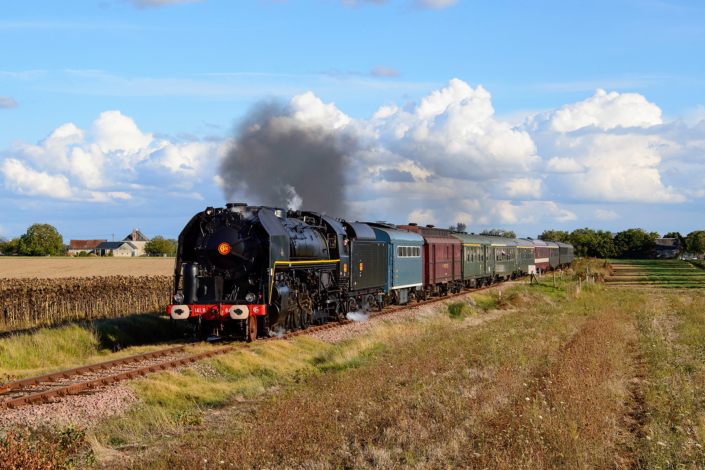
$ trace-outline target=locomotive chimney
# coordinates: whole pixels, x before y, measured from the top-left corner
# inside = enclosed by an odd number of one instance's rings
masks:
[[[230,212],[243,214],[247,205],[246,203],[228,203],[227,202],[226,207]]]

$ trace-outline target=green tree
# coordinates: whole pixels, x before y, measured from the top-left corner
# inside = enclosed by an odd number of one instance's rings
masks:
[[[687,251],[687,239],[678,232],[669,232],[662,238],[677,238],[679,241],[679,255],[681,255]]]
[[[37,224],[30,226],[25,234],[20,237],[18,245],[18,250],[19,254],[29,256],[58,255],[63,247],[63,238],[53,226],[48,224]]]
[[[570,233],[567,231],[545,230],[539,237],[540,240],[546,241],[550,241],[566,243],[570,243]]]
[[[660,238],[659,234],[655,232],[648,232],[639,228],[637,229],[631,229],[618,233],[614,240],[615,251],[618,257],[629,259],[648,259],[656,257],[655,243],[655,239]]]
[[[175,240],[171,239],[166,239],[162,236],[154,236],[145,246],[145,252],[149,254],[162,254],[173,255],[176,251],[177,244]]]
[[[0,246],[0,251],[5,255],[13,255],[18,254],[19,244],[19,238],[14,238],[8,241],[7,238]]]
[[[496,229],[494,228],[490,230],[484,230],[484,231],[480,233],[480,235],[491,236],[503,237],[510,238],[516,238],[516,233],[513,231],[509,231],[502,229]]]
[[[697,254],[701,254],[705,253],[705,231],[695,231],[690,233],[687,237],[687,247],[689,253]]]
[[[597,231],[587,228],[575,230],[570,234],[566,243],[570,243],[574,248],[575,256],[587,257],[608,258],[614,257],[616,254],[611,233],[601,230]]]

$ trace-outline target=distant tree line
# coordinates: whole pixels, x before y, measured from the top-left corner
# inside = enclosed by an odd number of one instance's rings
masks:
[[[0,236],[0,252],[6,255],[10,255],[17,254],[27,256],[35,256],[58,255],[64,250],[63,238],[54,227],[48,224],[37,224],[30,226],[25,234],[20,237],[9,240]]]
[[[20,237],[9,239],[0,235],[0,253],[7,255],[38,256],[55,256],[67,251],[68,246],[63,244],[63,238],[58,232],[56,228],[48,224],[34,224],[28,228],[26,233]],[[171,256],[175,254],[177,246],[177,241],[173,239],[166,239],[161,236],[156,236],[145,244],[145,252],[151,255],[158,255],[165,254]],[[88,252],[81,252],[78,256],[88,256]],[[105,255],[113,256],[112,249]]]
[[[177,247],[177,241],[173,239],[166,239],[162,236],[157,235],[148,242],[146,244],[144,248],[145,252],[151,255],[158,255],[165,254],[171,256],[175,254]]]
[[[640,228],[627,230],[617,233],[614,237],[610,231],[595,230],[586,228],[575,230],[571,232],[566,231],[546,230],[538,238],[542,240],[568,243],[574,246],[576,256],[606,258],[647,259],[656,257],[655,240],[662,237],[656,232],[648,232]],[[670,232],[662,238],[678,238],[680,243],[680,253],[705,254],[705,231],[695,231],[684,237],[679,232]]]

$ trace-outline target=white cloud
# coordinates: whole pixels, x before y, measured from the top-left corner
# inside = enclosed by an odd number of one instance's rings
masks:
[[[195,2],[201,2],[206,0],[124,0],[134,5],[137,9],[154,8],[159,8],[164,6],[180,4],[185,4]]]
[[[687,111],[684,116],[684,122],[690,126],[694,126],[701,122],[701,121],[705,120],[705,106],[699,105],[694,108]]]
[[[434,225],[438,224],[438,220],[431,209],[423,210],[418,209],[411,212],[407,217],[409,223],[415,223],[421,226],[430,225]]]
[[[612,210],[608,211],[606,210],[598,209],[596,210],[595,211],[595,216],[598,220],[607,221],[612,221],[621,218],[617,213]]]
[[[580,137],[560,138],[555,142],[555,151],[570,157],[585,168],[584,172],[565,174],[559,178],[555,174],[553,182],[563,195],[576,199],[584,200],[622,202],[677,203],[687,200],[672,187],[665,186],[662,182],[658,166],[661,162],[660,149],[663,143],[659,137],[639,135],[619,135],[596,133]]]
[[[100,114],[98,118],[93,124],[93,132],[95,136],[95,142],[104,153],[118,151],[124,154],[134,153],[141,149],[146,147],[152,142],[153,138],[152,134],[145,134],[140,131],[133,119],[123,115],[118,111],[107,111]]]
[[[5,176],[5,187],[19,194],[33,196],[46,196],[61,199],[70,199],[74,196],[69,184],[68,178],[63,175],[50,175],[45,172],[38,172],[26,166],[21,162],[15,159],[6,159],[2,165],[1,170]]]
[[[598,89],[593,96],[581,102],[566,105],[551,113],[550,120],[552,129],[561,132],[569,132],[589,126],[594,126],[604,130],[613,129],[619,126],[624,127],[647,127],[663,123],[660,108],[654,104],[647,102],[644,96],[634,93],[626,93],[620,94],[616,92],[606,93],[603,89]]]
[[[343,127],[351,122],[351,118],[346,115],[336,108],[335,103],[325,104],[310,91],[305,93],[295,96],[290,100],[288,114],[296,120],[305,123],[324,127],[330,129],[337,129]]]
[[[442,9],[456,4],[459,0],[414,0],[413,4],[415,8],[424,9]]]
[[[7,109],[14,108],[18,107],[18,103],[16,102],[14,98],[1,95],[0,96],[0,109]]]
[[[578,173],[583,171],[584,167],[573,158],[565,157],[567,158],[553,157],[546,165],[546,171],[556,173]]]
[[[519,179],[511,179],[504,183],[506,196],[515,199],[539,199],[541,196],[541,187],[542,183],[540,179],[524,178]]]
[[[118,111],[102,112],[87,132],[70,123],[60,126],[35,145],[28,144],[20,140],[13,142],[7,151],[0,154],[0,161],[5,179],[5,188],[18,194],[93,202],[111,202],[117,199],[130,200],[134,191],[166,190],[177,187],[181,190],[190,191],[193,185],[201,181],[203,175],[212,171],[221,155],[234,144],[230,138],[221,142],[192,142],[176,144],[163,140],[155,141],[152,134],[142,132],[132,118],[123,115]],[[194,192],[188,197],[203,198],[200,194]],[[135,184],[143,180],[149,185]]]
[[[512,129],[509,124],[495,120],[490,93],[480,86],[475,89],[458,79],[453,79],[441,90],[432,92],[421,100],[414,108],[400,108],[393,104],[381,107],[373,116],[372,120],[360,126],[369,134],[400,155],[442,176],[463,179],[485,179],[493,174],[501,166],[506,174],[526,172],[540,162],[535,146],[527,131]]]

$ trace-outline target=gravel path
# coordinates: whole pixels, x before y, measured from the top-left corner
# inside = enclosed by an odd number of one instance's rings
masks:
[[[0,428],[6,428],[12,425],[22,425],[31,427],[48,426],[65,426],[70,424],[84,428],[88,427],[94,421],[121,413],[127,410],[138,401],[132,389],[122,384],[112,384],[87,391],[62,397],[53,397],[50,403],[21,407],[17,409],[0,411]],[[80,376],[75,376],[52,383],[47,383],[28,388],[23,392],[14,392],[2,396],[2,401],[8,400],[29,394],[62,387],[145,367],[192,355],[192,353],[180,352],[175,354],[115,367],[105,371],[86,373]],[[201,364],[191,364],[169,370],[179,370],[187,368],[195,368]]]

